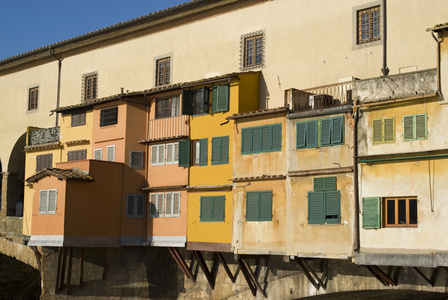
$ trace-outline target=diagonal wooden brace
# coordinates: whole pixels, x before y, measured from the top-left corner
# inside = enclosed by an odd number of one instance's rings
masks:
[[[255,285],[245,264],[241,258],[239,258],[238,261],[239,266],[241,270],[251,291],[254,297],[255,295],[256,297],[256,289]]]
[[[235,277],[231,272],[221,252],[217,252],[217,255],[223,265],[224,268],[228,276],[232,282],[233,283],[235,283],[236,278]]]
[[[168,249],[170,253],[182,271],[186,277],[190,279],[194,282],[195,282],[195,279],[190,269],[186,263],[184,259],[180,253],[177,248],[172,247],[168,247]]]
[[[305,260],[296,257],[295,260],[299,267],[314,287],[318,290],[321,286],[324,287],[324,284],[314,271],[308,264]],[[318,282],[315,281],[317,280]]]
[[[410,268],[414,273],[415,275],[427,285],[433,287],[434,287],[434,283],[429,279],[416,267],[412,267]]]
[[[197,260],[199,264],[207,279],[212,290],[214,289],[214,280],[211,274],[200,251],[192,251],[193,254]]]

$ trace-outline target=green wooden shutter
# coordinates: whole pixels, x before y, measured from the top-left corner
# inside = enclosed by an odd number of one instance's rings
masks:
[[[221,155],[220,160],[222,164],[228,164],[229,162],[229,136],[223,136],[225,137],[221,137]]]
[[[190,165],[190,148],[191,150],[190,144],[190,140],[180,140],[179,143],[179,157],[178,166],[183,167],[189,167]]]
[[[424,114],[419,114],[415,115],[415,133],[416,131],[415,138],[418,139],[426,139],[427,137],[427,115],[426,113]]]
[[[251,153],[257,153],[261,152],[262,146],[262,131],[260,127],[255,127],[257,128],[252,128],[252,136]]]
[[[296,126],[296,148],[298,149],[305,148],[307,140],[306,139],[307,127],[307,123],[305,122],[298,122]]]
[[[322,119],[321,122],[321,146],[326,146],[331,145],[331,128],[332,120],[330,119]]]
[[[213,138],[212,139],[212,165],[222,164],[221,163],[221,138],[219,137],[215,137]]]
[[[274,151],[281,151],[282,141],[282,128],[281,124],[275,124],[277,125],[272,125],[272,146],[271,150]]]
[[[220,111],[219,110],[218,108],[219,106],[218,101],[219,103],[218,94],[218,86],[213,86],[212,89],[212,113],[216,113]]]
[[[333,176],[334,177],[324,177],[324,190],[327,191],[333,191],[337,189],[337,177]]]
[[[384,142],[394,142],[395,140],[395,123],[394,118],[386,118],[383,120],[384,128]]]
[[[318,178],[314,178],[314,191],[318,192],[319,191],[324,191],[325,189],[325,179],[324,177],[320,177]]]
[[[307,121],[307,146],[305,147],[310,148],[317,147],[318,145],[318,122],[317,120]]]
[[[259,211],[259,200],[258,202],[259,197],[259,193],[257,192],[247,192],[246,195],[246,220],[249,221],[258,221]]]
[[[192,115],[193,110],[192,107],[192,94],[190,90],[182,90],[182,114],[185,115]]]
[[[212,221],[212,197],[206,197],[204,196],[200,198],[200,220],[201,222],[206,221]]]
[[[323,224],[323,192],[308,192],[308,224]]]
[[[227,85],[217,85],[219,86],[214,86],[212,89],[212,111],[213,113],[220,112],[224,112],[229,110],[229,86]]]
[[[264,191],[259,193],[260,203],[259,208],[260,206],[260,210],[259,221],[272,221],[272,200],[273,196],[272,191]]]
[[[332,123],[331,134],[331,145],[338,145],[343,144],[344,130],[344,120],[343,116],[339,116],[341,117],[336,117],[331,119]]]
[[[367,197],[363,198],[363,228],[366,229],[374,229],[381,228],[381,198],[379,197]]]
[[[225,196],[215,196],[213,199],[213,221],[225,221]]]
[[[373,143],[379,143],[383,141],[382,132],[383,132],[382,128],[383,120],[381,119],[374,119],[373,122]]]
[[[271,150],[272,148],[272,127],[270,126],[263,126],[262,128],[261,126],[262,138],[262,144],[261,151],[266,152]]]
[[[241,150],[242,154],[246,154],[251,153],[252,132],[253,131],[249,128],[244,128],[243,130],[242,128],[241,140],[242,138],[241,145]]]
[[[336,190],[338,191],[324,191],[325,213],[325,223],[328,224],[340,224],[340,191]]]
[[[414,128],[415,120],[414,115],[403,116],[403,136],[405,141],[407,140],[411,140],[415,139],[414,132]]]
[[[205,139],[200,139],[199,141],[200,145],[199,156],[199,166],[205,166],[207,165],[208,157],[208,140],[207,138]]]

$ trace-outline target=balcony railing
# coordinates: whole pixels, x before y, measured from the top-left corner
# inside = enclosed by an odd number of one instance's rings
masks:
[[[54,143],[59,141],[59,127],[51,127],[53,128],[35,129],[29,131],[29,135],[28,146],[40,145],[43,144]]]
[[[157,139],[161,139],[174,138],[184,136],[189,136],[189,126],[188,121],[189,116],[185,115],[180,115],[182,116],[171,117],[159,119],[150,120],[149,125],[149,140]]]
[[[337,106],[352,103],[352,81],[347,81],[334,84],[301,90],[292,88],[285,91],[285,103],[295,112]]]

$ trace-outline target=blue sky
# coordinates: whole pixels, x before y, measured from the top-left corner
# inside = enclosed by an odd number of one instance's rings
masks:
[[[0,60],[39,48],[57,42],[134,18],[183,3],[189,0],[0,0]]]

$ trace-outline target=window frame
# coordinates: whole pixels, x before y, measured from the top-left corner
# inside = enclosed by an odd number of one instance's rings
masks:
[[[241,71],[245,71],[260,68],[264,68],[265,64],[265,57],[266,41],[264,29],[259,31],[253,32],[248,34],[242,35],[240,41],[240,67]],[[252,47],[249,43],[253,42]]]
[[[116,156],[116,146],[114,145],[109,145],[111,146],[107,146],[106,159],[106,161],[115,162]],[[110,154],[109,149],[113,149],[113,150],[112,154]],[[112,155],[113,155],[113,157],[109,156]]]
[[[81,150],[77,150],[69,151],[67,153],[67,161],[71,161],[86,160],[87,158],[87,149],[79,149]],[[79,157],[80,156],[82,157]]]
[[[382,118],[374,119],[372,121],[372,143],[374,144],[389,143],[393,143],[395,142],[396,134],[395,117],[384,117],[386,118]],[[390,122],[391,120],[392,124],[388,124],[393,127],[392,128],[392,133],[387,134],[389,133],[388,128],[390,129],[388,126],[387,122]],[[388,135],[392,135],[392,139],[387,139]]]
[[[381,0],[377,0],[368,3],[352,7],[352,50],[357,50],[362,49],[366,47],[371,47],[381,45],[383,44],[384,24],[384,15],[383,8]],[[379,34],[380,36],[377,40],[361,43],[358,42],[359,27],[358,26],[358,14],[363,11],[374,8],[379,6]]]
[[[71,127],[83,126],[86,125],[86,112],[84,111],[82,112],[76,112],[71,114]]]
[[[83,74],[82,83],[82,98],[84,102],[94,100],[98,98],[98,72],[91,72],[93,73]]]
[[[165,56],[158,58],[155,59],[155,86],[162,86],[167,85],[171,83],[172,67],[172,58],[170,55],[166,56]]]
[[[157,166],[164,165],[165,163],[165,150],[166,152],[165,146],[167,145],[163,144],[159,144],[155,145],[152,145],[151,148],[151,166]],[[163,149],[161,152],[160,148],[164,148]],[[154,149],[156,149],[155,153],[154,150]],[[160,154],[162,154],[162,158],[161,156]],[[155,157],[155,162],[154,160]]]
[[[415,196],[410,196],[408,197],[384,197],[383,205],[384,213],[383,224],[385,228],[418,228],[418,198]],[[405,209],[406,215],[406,224],[398,224],[399,218],[399,200],[405,200],[406,205]],[[415,199],[416,203],[416,209],[415,213],[416,223],[411,225],[410,220],[410,201]],[[389,212],[388,201],[394,201],[394,224],[389,224],[389,218],[388,214]]]
[[[159,119],[175,117],[180,116],[181,112],[180,96],[178,95],[176,96],[160,98],[156,99],[155,104],[155,119]],[[168,104],[167,106],[160,106],[165,103],[169,103]]]
[[[200,222],[225,222],[225,195],[218,195],[214,196],[200,196]],[[205,209],[209,201],[210,211],[206,212]],[[209,212],[209,216],[205,214]]]
[[[30,112],[38,111],[39,105],[39,86],[35,86],[28,89],[28,100],[27,111]]]
[[[165,217],[172,217],[170,218],[180,217],[181,209],[181,193],[179,192],[169,192],[165,193],[165,206],[164,204],[165,212]],[[170,205],[171,206],[170,210],[171,209],[170,213],[168,213],[168,206],[169,208],[168,201],[168,196],[170,195],[172,197]],[[178,202],[177,208],[178,206],[178,210],[176,213],[175,208],[175,203]],[[177,195],[178,197],[176,202],[175,196]]]
[[[274,152],[278,152],[282,150],[282,134],[283,136],[282,127],[282,123],[276,123],[267,125],[252,127],[248,127],[242,128],[241,133],[241,155],[250,154],[265,153]]]
[[[57,210],[57,189],[43,189],[45,190],[40,190],[39,195],[39,214],[56,214]],[[49,209],[50,205],[50,193],[53,192],[55,193],[54,198],[54,210],[51,210]],[[45,193],[46,193],[45,205],[45,209],[43,209],[42,200],[42,194]]]
[[[129,153],[129,167],[132,169],[144,169],[144,151],[137,151],[131,150]],[[140,157],[140,158],[138,157],[139,155]]]
[[[126,197],[126,217],[129,218],[134,218],[143,219],[145,215],[145,195],[141,194],[127,194]],[[130,205],[132,201],[132,212],[129,211]],[[141,204],[141,211],[139,211],[139,204]]]
[[[104,108],[100,110],[100,127],[104,127],[118,124],[118,106],[114,106],[112,107]]]
[[[224,136],[220,137],[213,137],[212,140],[212,149],[211,164],[213,165],[217,165],[228,164],[229,162],[229,149],[230,141],[229,136]]]
[[[36,173],[44,169],[47,169],[52,168],[52,162],[53,154],[51,153],[48,154],[36,155]]]
[[[173,143],[167,143],[166,146],[166,164],[178,164],[179,162],[179,142],[175,142]],[[173,150],[172,151],[171,155],[169,155],[169,146],[171,146]],[[176,149],[177,151],[177,156],[176,153]]]
[[[159,218],[164,217],[165,209],[165,194],[163,193],[150,193],[150,202],[149,200],[150,206],[150,217],[153,218]],[[156,201],[154,202],[152,198],[153,198],[154,195],[156,197]],[[159,199],[160,196],[162,196],[162,200]],[[162,206],[162,208],[160,210],[160,203]]]
[[[381,26],[382,22],[381,21],[381,5],[376,5],[363,9],[357,10],[356,20],[357,26],[357,44],[360,45],[377,41],[381,39],[382,32],[381,31],[382,27]],[[365,29],[366,23],[363,17],[367,15],[367,30]],[[374,15],[378,12],[378,16]],[[366,34],[369,37],[365,37]]]

